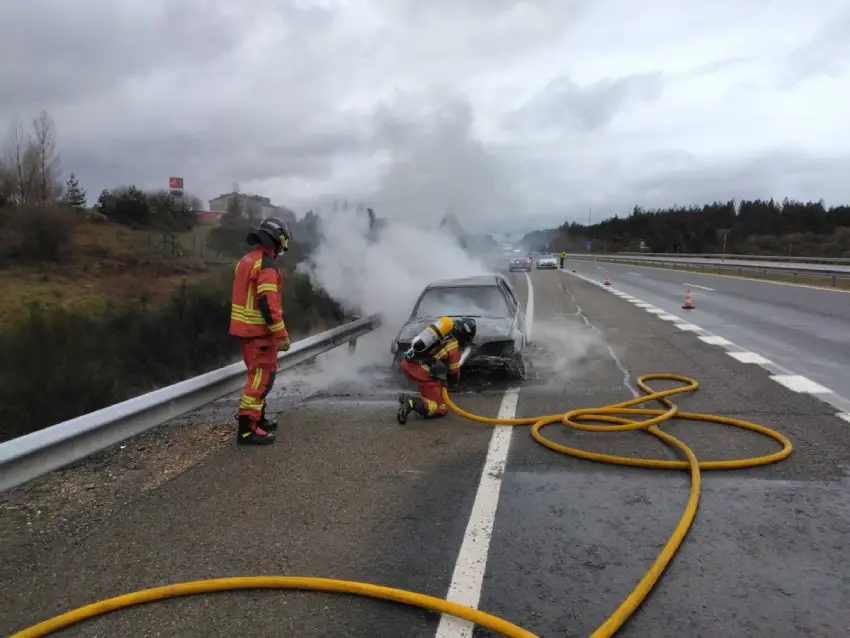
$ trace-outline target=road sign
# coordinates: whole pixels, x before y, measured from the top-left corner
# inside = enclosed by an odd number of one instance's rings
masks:
[[[178,196],[182,196],[184,188],[184,181],[182,177],[173,177],[173,176],[169,178],[169,189],[172,195]]]

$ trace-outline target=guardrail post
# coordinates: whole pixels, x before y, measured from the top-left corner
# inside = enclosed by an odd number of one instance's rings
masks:
[[[349,354],[353,354],[356,350],[357,339],[356,338],[351,340],[348,344],[348,348]]]
[[[832,287],[836,287],[836,276],[834,275],[832,275],[831,280],[831,285]]]

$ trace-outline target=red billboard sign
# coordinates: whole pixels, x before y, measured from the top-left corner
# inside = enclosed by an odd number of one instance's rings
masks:
[[[172,190],[183,190],[183,177],[169,177],[169,188]]]

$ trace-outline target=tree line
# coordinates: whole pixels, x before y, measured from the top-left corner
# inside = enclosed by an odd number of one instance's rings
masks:
[[[541,250],[586,252],[588,241],[592,253],[629,251],[667,253],[710,253],[765,254],[820,257],[850,257],[850,206],[843,205],[827,207],[823,200],[803,202],[786,198],[781,202],[771,199],[718,202],[699,206],[647,209],[636,205],[629,216],[616,216],[591,225],[568,221],[558,228],[531,232],[523,239],[529,247]]]

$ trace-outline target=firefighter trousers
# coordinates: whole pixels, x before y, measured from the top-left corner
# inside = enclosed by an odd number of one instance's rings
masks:
[[[427,417],[445,416],[448,411],[447,405],[442,400],[442,383],[437,379],[432,378],[428,367],[419,363],[412,362],[402,358],[401,367],[406,377],[416,384],[420,395],[420,399],[423,405],[421,410],[415,410]]]
[[[238,413],[239,417],[248,417],[251,422],[251,428],[255,429],[258,423],[265,415],[265,399],[274,384],[277,371],[277,342],[273,336],[264,337],[241,338],[242,355],[247,368],[247,377],[241,399]]]

